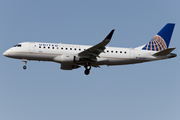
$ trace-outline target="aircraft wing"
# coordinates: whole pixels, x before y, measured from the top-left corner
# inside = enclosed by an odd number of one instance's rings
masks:
[[[114,32],[114,28],[106,37],[103,41],[96,45],[92,47],[91,47],[88,49],[84,51],[79,53],[78,56],[81,58],[83,58],[89,61],[93,61],[96,62],[96,57],[99,57],[99,54],[103,52],[104,52],[105,48],[105,47],[110,41]]]

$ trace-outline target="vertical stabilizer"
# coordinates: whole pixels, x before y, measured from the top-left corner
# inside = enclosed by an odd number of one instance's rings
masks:
[[[158,51],[164,50],[168,48],[169,46],[169,45],[171,38],[174,28],[175,24],[173,23],[169,23],[165,25],[157,34],[157,35],[154,36],[150,42],[147,42],[149,43],[145,45],[142,49],[143,50]]]

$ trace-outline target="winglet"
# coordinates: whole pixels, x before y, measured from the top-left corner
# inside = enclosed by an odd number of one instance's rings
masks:
[[[110,41],[115,30],[114,28],[105,38],[101,43],[98,44],[101,44],[102,46],[106,46]]]
[[[111,39],[111,38],[113,34],[115,29],[113,29],[107,36],[105,39]]]

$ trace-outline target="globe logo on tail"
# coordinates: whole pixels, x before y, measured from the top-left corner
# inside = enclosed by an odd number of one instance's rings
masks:
[[[160,51],[166,49],[167,49],[167,47],[166,43],[163,38],[158,35],[155,35],[151,41],[147,43],[149,44],[145,45],[146,46],[141,49],[145,50],[156,51]]]

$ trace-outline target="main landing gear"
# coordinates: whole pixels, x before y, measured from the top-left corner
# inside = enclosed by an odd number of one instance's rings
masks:
[[[84,66],[85,68],[85,72],[84,70],[85,75],[89,75],[91,67],[89,63],[88,63]]]
[[[26,64],[27,66],[27,59],[22,59],[22,63],[23,61],[25,65],[23,67],[24,71],[27,67]]]

